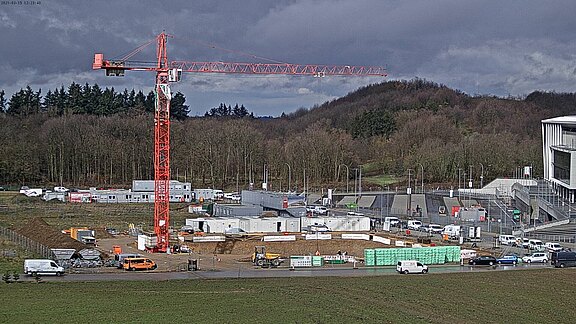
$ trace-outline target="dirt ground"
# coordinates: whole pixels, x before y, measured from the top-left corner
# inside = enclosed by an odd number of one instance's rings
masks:
[[[123,253],[140,253],[148,256],[158,264],[158,271],[177,271],[185,269],[189,259],[197,259],[201,269],[210,270],[233,270],[242,267],[251,267],[250,257],[256,246],[266,246],[267,252],[280,253],[283,258],[288,258],[292,255],[314,255],[317,251],[322,255],[336,255],[338,251],[345,252],[349,255],[359,258],[363,258],[365,248],[378,248],[391,247],[380,243],[371,241],[334,239],[330,240],[306,240],[298,238],[295,242],[263,242],[257,237],[249,239],[235,239],[222,242],[185,243],[192,249],[192,253],[179,253],[171,254],[161,253],[147,254],[136,249],[136,238],[123,235],[119,235],[114,238],[98,239],[98,249],[112,256],[113,246],[117,245],[121,247]],[[392,239],[397,238],[390,235],[378,234]],[[284,265],[288,265],[287,261]]]

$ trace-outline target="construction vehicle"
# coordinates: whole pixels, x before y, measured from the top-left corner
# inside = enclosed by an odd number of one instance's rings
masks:
[[[281,254],[273,253],[266,252],[266,246],[256,246],[253,254],[252,255],[252,261],[254,265],[259,266],[265,268],[273,267],[277,267],[285,260],[280,258]]]

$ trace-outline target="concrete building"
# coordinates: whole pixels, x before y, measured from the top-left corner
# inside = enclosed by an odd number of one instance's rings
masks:
[[[544,179],[550,182],[556,191],[562,198],[567,199],[572,203],[575,203],[576,178],[576,116],[563,116],[542,120],[542,127],[544,174]]]

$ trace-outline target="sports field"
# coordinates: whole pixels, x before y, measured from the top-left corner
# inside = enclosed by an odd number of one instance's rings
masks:
[[[71,282],[17,283],[0,283],[0,322],[10,323],[37,322],[83,322],[100,323],[123,322],[146,323],[151,322],[174,323],[429,323],[570,323],[576,318],[575,281],[576,269],[542,269],[532,270],[445,274],[411,275],[396,275],[362,278],[300,278],[163,281],[75,283]]]

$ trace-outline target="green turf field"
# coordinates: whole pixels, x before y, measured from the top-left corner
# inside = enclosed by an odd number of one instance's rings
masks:
[[[54,283],[0,283],[0,322],[12,323],[71,322],[110,323],[114,322],[141,323],[156,322],[167,323],[417,323],[571,323],[576,318],[575,281],[576,269],[542,269],[472,273],[415,275],[391,275],[382,277],[249,279],[127,282]]]

